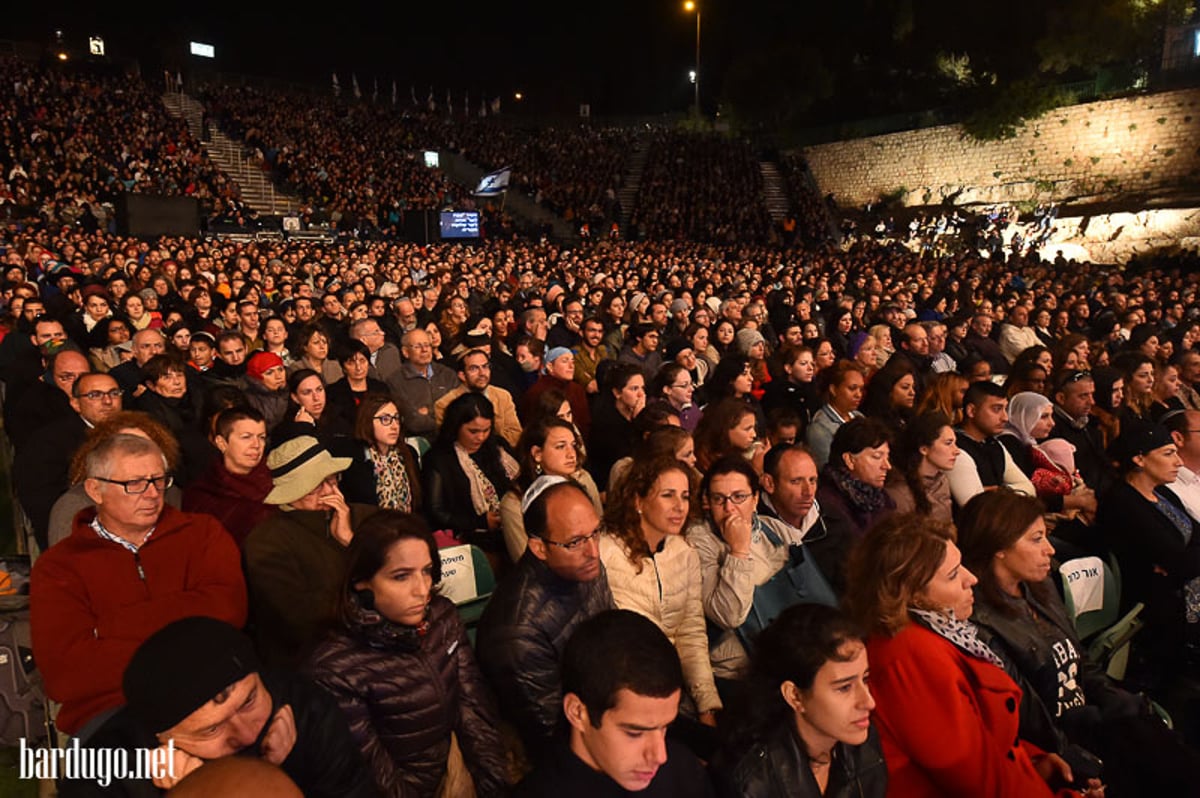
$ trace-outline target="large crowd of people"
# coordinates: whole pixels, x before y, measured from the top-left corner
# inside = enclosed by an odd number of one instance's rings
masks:
[[[1186,795],[1200,773],[1200,655],[1200,273],[1183,257],[1125,270],[1020,255],[938,254],[870,242],[835,249],[813,225],[777,241],[753,191],[759,173],[747,151],[729,161],[712,140],[656,139],[637,213],[659,241],[598,239],[574,248],[514,238],[469,245],[342,237],[333,243],[179,237],[138,240],[78,221],[29,215],[0,230],[0,370],[16,497],[36,555],[29,593],[34,655],[60,731],[95,749],[171,748],[172,773],[108,786],[64,780],[62,795],[147,795],[214,782],[228,796],[278,776],[312,796],[690,795]],[[333,140],[308,136],[293,119],[250,125],[271,112],[231,93],[223,106],[298,181],[326,157],[357,191],[405,185],[374,152],[324,151]],[[449,548],[495,579],[480,616],[444,596]],[[1075,622],[1082,614],[1108,609],[1116,618],[1141,604],[1140,631],[1115,656]]]

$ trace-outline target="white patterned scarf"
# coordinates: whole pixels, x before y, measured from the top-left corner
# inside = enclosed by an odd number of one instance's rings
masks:
[[[962,621],[939,612],[917,609],[910,609],[910,613],[918,619],[922,624],[966,653],[1004,669],[1004,664],[998,655],[978,637],[978,628],[968,621]]]

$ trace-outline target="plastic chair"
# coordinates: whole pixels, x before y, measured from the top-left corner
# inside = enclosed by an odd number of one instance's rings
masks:
[[[1062,582],[1064,602],[1081,640],[1085,645],[1090,659],[1105,669],[1109,676],[1117,680],[1123,679],[1128,665],[1131,640],[1144,625],[1139,616],[1145,605],[1139,603],[1123,616],[1120,613],[1120,600],[1121,580],[1119,567],[1114,558],[1106,561],[1095,556],[1067,561],[1061,565],[1059,571]],[[1075,597],[1071,589],[1071,583],[1082,576],[1096,577],[1096,570],[1103,581],[1101,605],[1094,609],[1082,610],[1076,607]]]
[[[465,544],[440,550],[443,563],[443,592],[456,603],[461,620],[467,628],[469,639],[474,643],[475,630],[494,589],[496,582],[495,575],[485,553],[479,547]],[[473,581],[468,584],[460,578],[455,580],[452,587],[448,582],[453,579],[458,569],[453,564],[462,562],[469,551]]]

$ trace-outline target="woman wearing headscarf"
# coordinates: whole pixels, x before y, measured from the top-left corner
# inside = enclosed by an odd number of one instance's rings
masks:
[[[1010,454],[1014,462],[1033,484],[1047,511],[1053,513],[1079,511],[1090,517],[1096,511],[1096,498],[1091,489],[1083,486],[1076,489],[1073,474],[1066,472],[1038,443],[1050,434],[1054,426],[1053,405],[1044,395],[1030,391],[1016,394],[1009,401],[1007,423],[998,437]]]

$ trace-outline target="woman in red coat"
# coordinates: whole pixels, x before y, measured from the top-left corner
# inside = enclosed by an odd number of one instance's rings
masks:
[[[889,771],[889,797],[954,796],[1021,798],[1055,795],[1054,789],[1073,781],[1065,761],[1017,738],[1021,690],[1003,670],[999,657],[982,642],[968,619],[972,613],[974,576],[962,565],[951,526],[911,515],[896,515],[876,524],[853,554],[848,575],[850,610],[864,628],[871,630],[868,646],[873,693],[877,703],[875,717]],[[1085,795],[1101,795],[1099,783],[1091,783]],[[1075,791],[1062,789],[1058,795],[1079,796]]]

